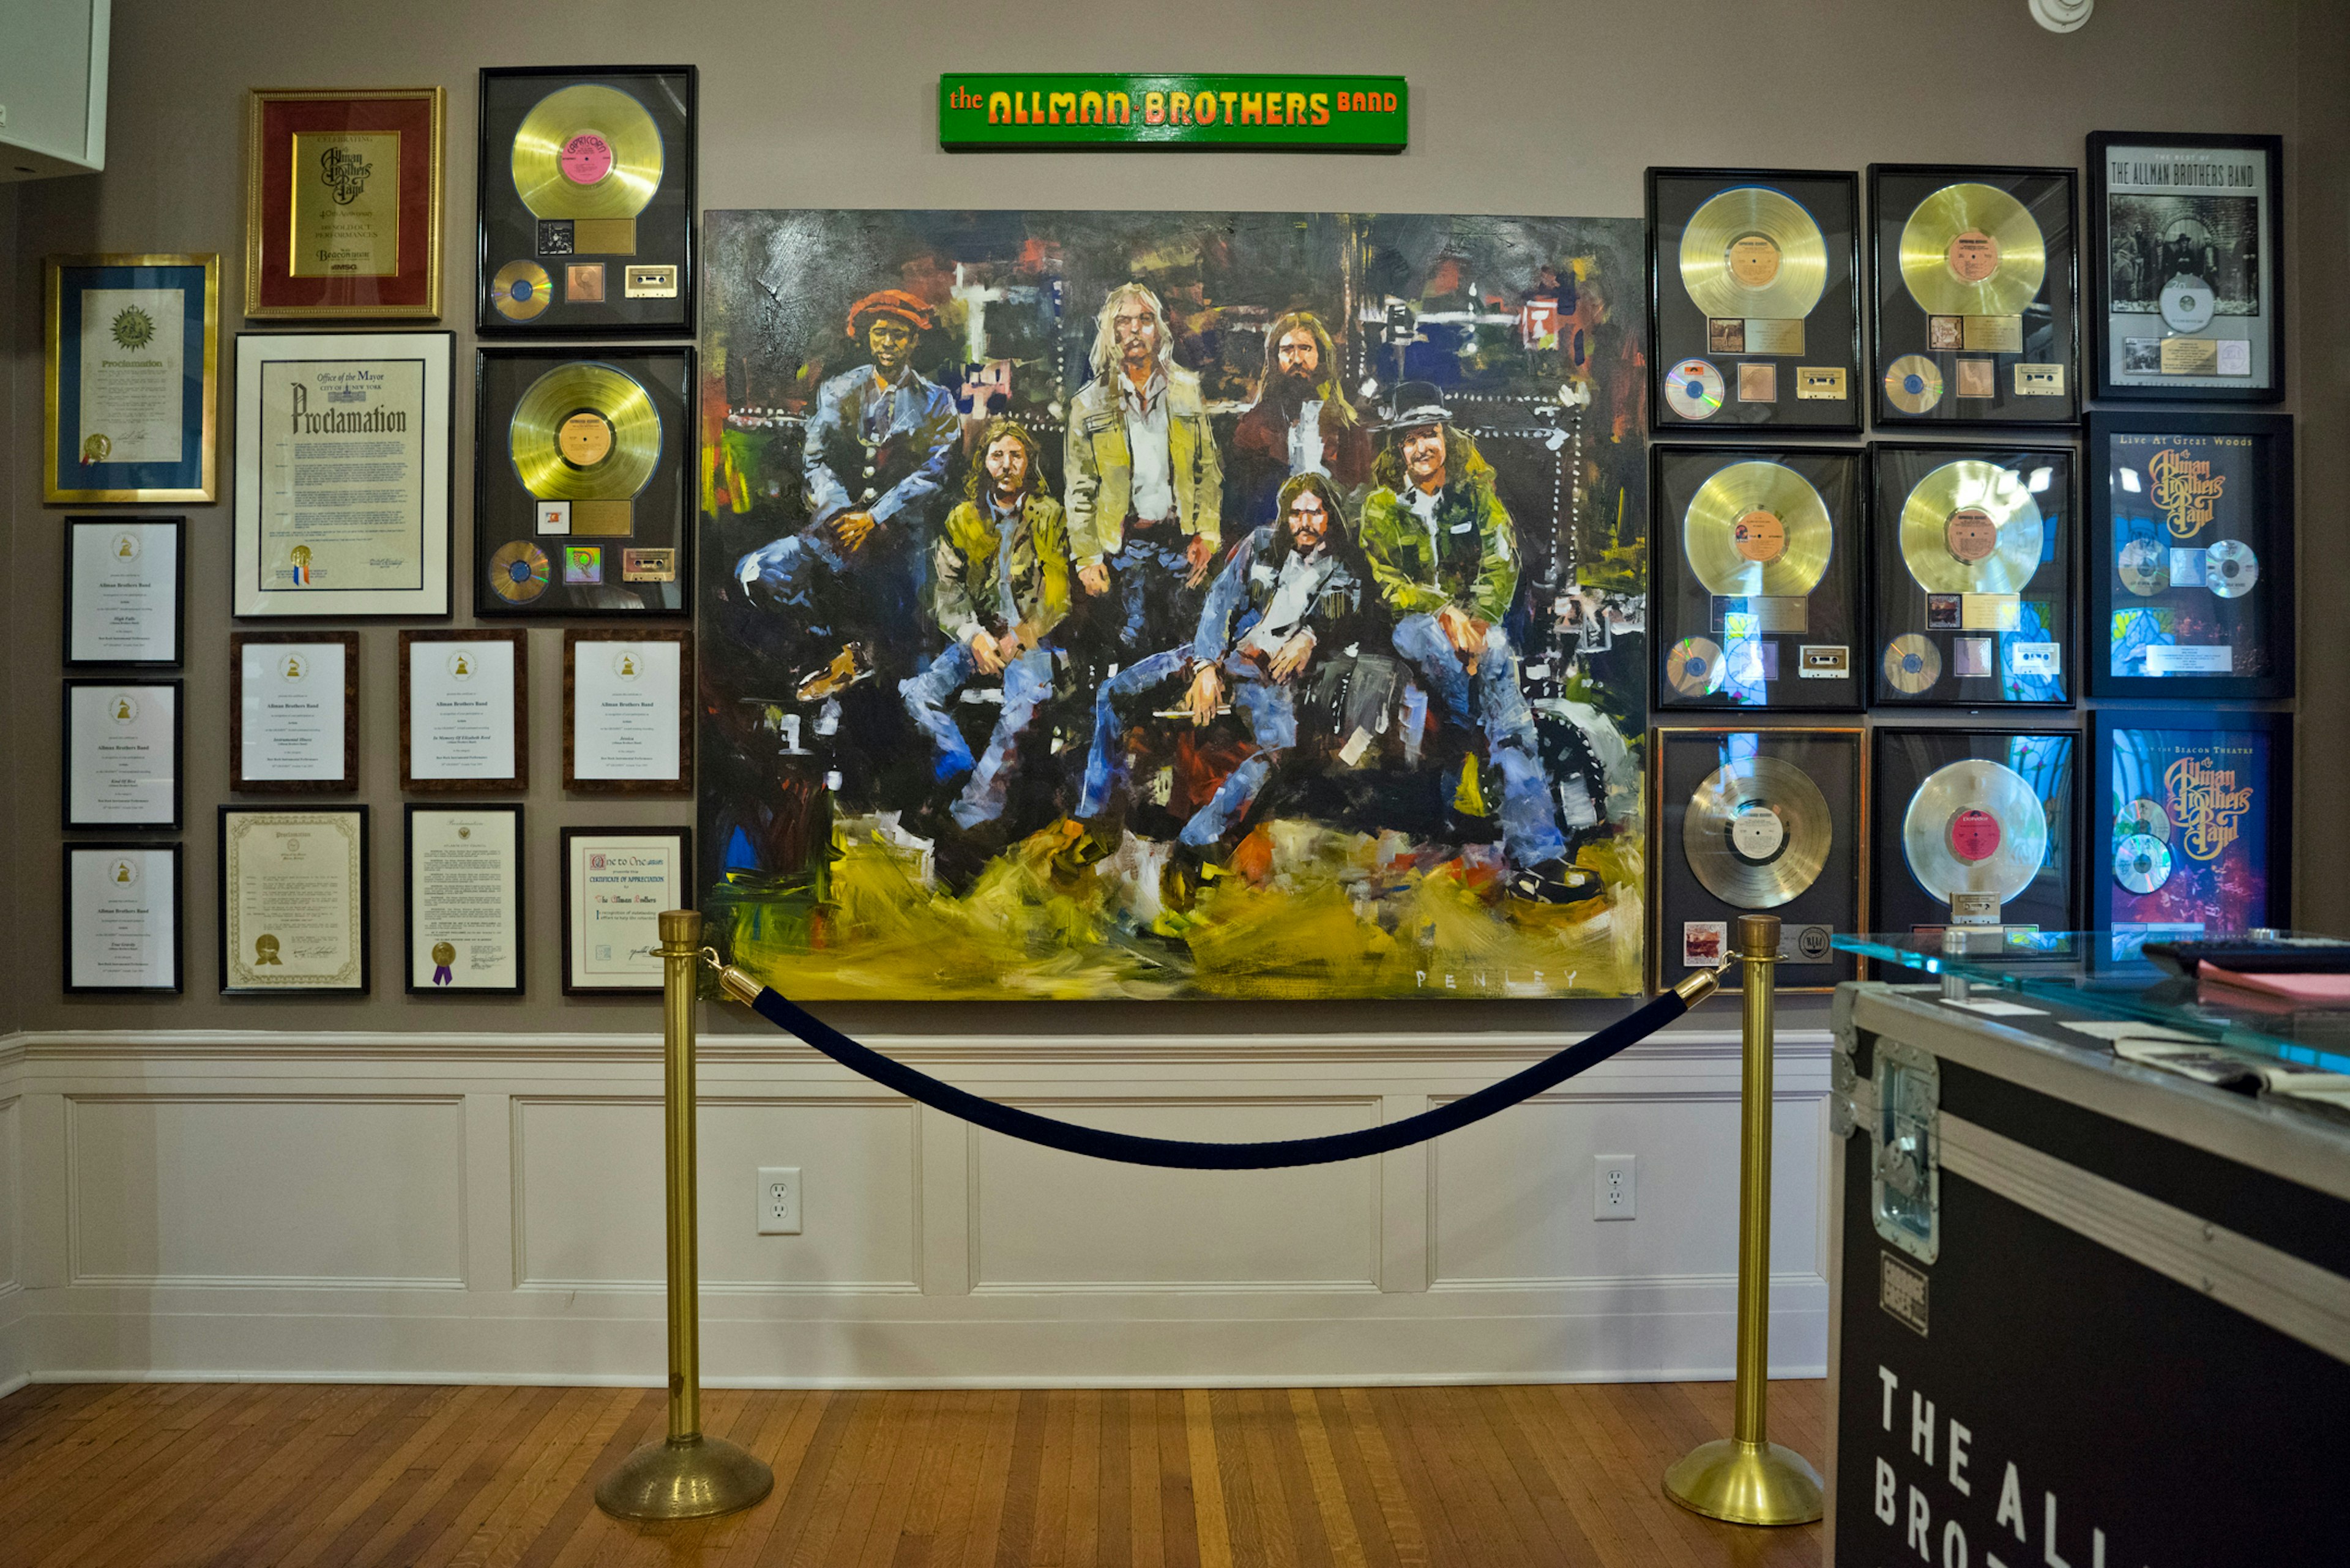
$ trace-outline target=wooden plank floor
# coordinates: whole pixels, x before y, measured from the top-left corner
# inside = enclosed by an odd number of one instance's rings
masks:
[[[1692,1516],[1662,1499],[1658,1478],[1669,1459],[1729,1428],[1729,1384],[1191,1391],[710,1391],[705,1428],[749,1448],[775,1468],[775,1490],[755,1509],[730,1519],[655,1528],[622,1525],[595,1509],[591,1487],[632,1448],[664,1435],[664,1397],[657,1390],[199,1384],[34,1386],[0,1401],[0,1564],[142,1568],[168,1564],[537,1568],[643,1563],[791,1568],[1037,1568],[1113,1563],[1151,1568],[1367,1568],[1817,1564],[1821,1530],[1739,1530]],[[1773,1436],[1821,1459],[1823,1386],[1783,1382],[1773,1386]]]

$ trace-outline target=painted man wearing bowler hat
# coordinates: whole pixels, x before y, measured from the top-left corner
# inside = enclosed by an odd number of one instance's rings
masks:
[[[1604,889],[1600,877],[1571,863],[1539,753],[1533,714],[1518,681],[1518,659],[1502,623],[1517,588],[1521,565],[1514,526],[1494,491],[1492,471],[1428,382],[1406,382],[1397,387],[1388,447],[1378,457],[1361,516],[1360,541],[1374,580],[1394,619],[1393,647],[1427,684],[1444,729],[1439,755],[1467,757],[1471,735],[1482,728],[1492,770],[1500,779],[1500,816],[1513,895],[1537,902],[1564,903],[1595,896]]]

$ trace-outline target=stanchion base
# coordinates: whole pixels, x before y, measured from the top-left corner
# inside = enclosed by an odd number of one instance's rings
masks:
[[[682,1520],[726,1514],[751,1507],[770,1493],[775,1480],[768,1466],[740,1448],[719,1438],[701,1436],[681,1441],[668,1441],[639,1448],[598,1486],[595,1496],[598,1508],[619,1518],[640,1521]]]
[[[1807,1523],[1823,1518],[1823,1483],[1817,1471],[1800,1454],[1774,1443],[1754,1444],[1722,1438],[1703,1444],[1667,1470],[1663,1487],[1669,1498],[1692,1511],[1732,1523],[1772,1526]]]

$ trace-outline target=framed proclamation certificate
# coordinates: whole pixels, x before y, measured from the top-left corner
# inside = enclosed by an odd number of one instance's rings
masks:
[[[67,908],[65,991],[69,994],[145,992],[179,993],[182,989],[181,937],[182,889],[180,844],[123,843],[68,843],[64,851]]]
[[[520,791],[528,786],[527,641],[524,630],[401,631],[400,687],[401,788],[410,791]]]
[[[444,89],[255,90],[248,95],[247,215],[244,314],[248,317],[439,317],[441,284]]]
[[[182,728],[182,681],[120,682],[70,679],[65,683],[63,826],[68,828],[177,829],[181,825],[182,801],[181,758]]]
[[[658,917],[663,910],[692,907],[691,829],[681,826],[570,827],[562,830],[562,890],[565,911],[562,989],[567,995],[660,992],[664,982],[660,960],[650,952],[658,940]]]
[[[357,769],[359,634],[346,633],[233,634],[230,704],[232,789],[241,792],[349,792],[358,789]]]
[[[369,984],[368,874],[369,811],[365,805],[325,809],[224,807],[219,808],[221,990],[225,993],[367,993]]]
[[[564,759],[566,789],[581,793],[689,794],[691,791],[691,708],[686,699],[691,681],[689,634],[682,629],[621,634],[566,630]]]
[[[217,498],[215,461],[219,257],[213,254],[170,254],[49,257],[45,264],[44,500],[49,503],[210,503]]]
[[[406,991],[415,995],[467,992],[518,995],[524,992],[523,936],[522,805],[511,804],[448,806],[411,803],[406,808],[405,860]]]
[[[67,520],[65,557],[66,630],[65,663],[69,667],[114,666],[177,667],[183,659],[184,550],[185,526],[183,518],[70,517]]]
[[[449,332],[350,334],[242,334],[236,341],[237,477],[232,613],[238,617],[444,616],[450,608],[451,470],[451,336]]]

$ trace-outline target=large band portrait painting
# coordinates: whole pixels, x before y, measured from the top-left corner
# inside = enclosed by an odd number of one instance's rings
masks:
[[[800,999],[1501,997],[1632,994],[1640,989],[1647,558],[1639,224],[1636,221],[1406,215],[733,211],[706,219],[699,753],[702,909],[727,956]]]

